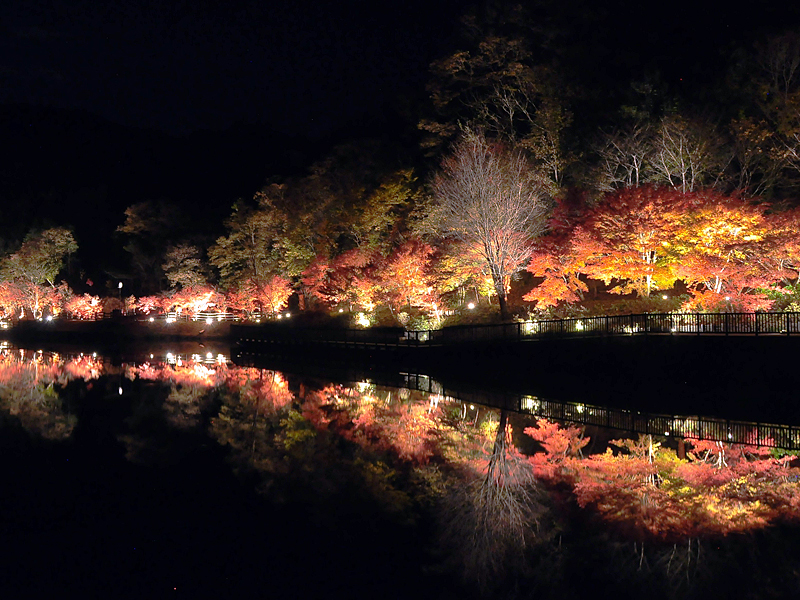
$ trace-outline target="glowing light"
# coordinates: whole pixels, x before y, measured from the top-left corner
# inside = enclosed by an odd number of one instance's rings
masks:
[[[123,388],[120,386],[118,389],[118,395],[123,395]]]
[[[667,300],[668,298],[668,296],[666,295],[662,295],[662,299]]]
[[[577,412],[582,414],[584,412],[585,408],[584,406],[579,404],[579,405],[576,406],[576,410]]]
[[[470,410],[474,410],[475,408],[474,404],[470,404],[469,406]]]
[[[213,320],[211,317],[207,317],[206,319],[206,323],[209,324],[210,324],[214,321]]]
[[[468,303],[467,307],[469,310],[473,310],[475,308],[475,304],[473,302],[469,302],[471,303]]]
[[[341,313],[345,312],[344,311],[343,308],[339,308],[338,312]]]
[[[151,353],[150,355],[150,359],[153,359],[154,355]]]
[[[120,282],[118,284],[118,289],[122,289],[123,288],[123,284],[124,283]]]
[[[581,320],[576,323],[576,330],[581,331],[585,330],[584,329],[584,326]]]
[[[730,301],[731,297],[730,299],[730,296],[726,296],[725,299],[726,301]]]
[[[154,317],[150,317],[149,320],[149,322],[153,322],[155,321]]]
[[[45,320],[49,322],[53,320],[53,319],[52,315],[48,315]]]
[[[364,327],[368,327],[372,324],[371,323],[369,319],[365,313],[361,312],[362,313],[358,313],[356,321],[359,326]]]
[[[285,315],[287,319],[291,317],[291,313],[286,313],[286,315]]]
[[[278,314],[277,318],[280,319],[282,319],[283,315],[279,314]]]
[[[206,358],[209,359],[213,358],[213,353],[209,352],[206,354]]]
[[[97,353],[95,352],[94,351],[92,355],[94,357],[92,358],[96,358],[97,357]]]
[[[176,319],[173,317],[167,317],[166,319],[166,323],[169,324],[174,323]]]

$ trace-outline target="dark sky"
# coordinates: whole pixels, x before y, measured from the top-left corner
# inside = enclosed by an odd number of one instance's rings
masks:
[[[429,61],[452,49],[460,17],[471,4],[493,4],[460,0],[406,0],[402,2],[289,0],[285,1],[134,0],[101,2],[97,0],[7,0],[0,4],[0,104],[23,103],[83,109],[121,124],[178,133],[204,129],[223,130],[238,122],[258,123],[301,138],[318,138],[348,125],[379,119],[424,88]],[[698,64],[714,65],[726,46],[765,28],[779,28],[800,22],[800,2],[769,0],[738,7],[737,3],[712,1],[638,2],[622,0],[540,0],[526,3],[539,18],[546,35],[566,26],[573,30],[559,41],[578,49],[593,72],[613,74],[652,62],[675,77],[684,69],[690,77]]]
[[[436,11],[420,0],[393,3],[340,1],[335,2],[195,1],[143,0],[126,2],[14,0],[0,9],[3,18],[0,42],[0,102],[18,102],[82,108],[120,123],[180,133],[203,128],[224,129],[238,121],[261,123],[302,137],[318,136],[347,122],[381,114],[383,107],[424,82],[426,67],[457,22],[465,1],[436,2]]]

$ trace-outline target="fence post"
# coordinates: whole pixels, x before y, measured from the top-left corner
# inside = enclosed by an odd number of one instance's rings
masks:
[[[759,330],[758,323],[758,319],[759,313],[757,312],[754,313],[755,327],[755,335],[758,336]]]
[[[724,325],[725,335],[727,336],[729,333],[729,313],[725,312],[727,313],[724,313]]]
[[[700,323],[700,315],[699,313],[695,313],[696,329],[697,335],[699,336],[701,332]]]

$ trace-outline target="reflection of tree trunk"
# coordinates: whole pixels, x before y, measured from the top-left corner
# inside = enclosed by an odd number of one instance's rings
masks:
[[[478,580],[484,591],[508,569],[523,568],[525,559],[524,549],[535,539],[542,540],[539,523],[546,509],[537,498],[534,478],[529,465],[509,452],[508,412],[503,409],[486,470],[482,476],[455,488],[445,500],[442,539],[453,550],[455,558],[464,569],[465,578]]]

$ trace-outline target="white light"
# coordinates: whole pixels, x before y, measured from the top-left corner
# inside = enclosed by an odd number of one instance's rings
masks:
[[[668,296],[666,295],[662,295],[662,299],[667,300],[668,298]]]
[[[150,355],[150,359],[153,359],[154,355],[151,353]]]
[[[475,304],[471,302],[467,304],[467,307],[468,309],[473,310],[475,308]]]
[[[261,321],[260,319],[256,319],[256,323],[260,323]]]
[[[210,359],[213,358],[213,354],[210,352],[209,352],[206,354],[206,358]]]
[[[52,315],[48,315],[45,320],[49,322],[53,320],[53,319]]]
[[[344,311],[343,308],[339,308],[338,312],[341,313],[345,312]]]
[[[123,388],[120,386],[118,389],[118,395],[120,395],[120,397],[123,393]]]
[[[210,324],[214,321],[213,320],[211,317],[207,317],[206,319],[206,323],[209,324]]]
[[[475,408],[476,407],[472,404],[471,403],[469,407],[471,409],[469,410],[474,410]]]
[[[278,314],[277,318],[280,319],[282,319],[282,315],[280,314]]]
[[[149,320],[149,322],[154,322],[155,318],[154,320],[154,317],[150,317]]]
[[[730,296],[727,296],[725,297],[726,301],[730,301]]]
[[[123,283],[121,282],[118,283],[118,288],[121,289],[123,288]]]
[[[93,352],[93,358],[96,358],[97,357],[97,353],[95,352]]]
[[[669,436],[669,432],[667,431],[665,431],[664,434],[665,436]]]
[[[175,318],[171,317],[169,317],[166,319],[166,323],[168,324],[172,324],[171,323],[175,322]]]
[[[291,313],[286,313],[286,318],[290,318],[291,317]]]

